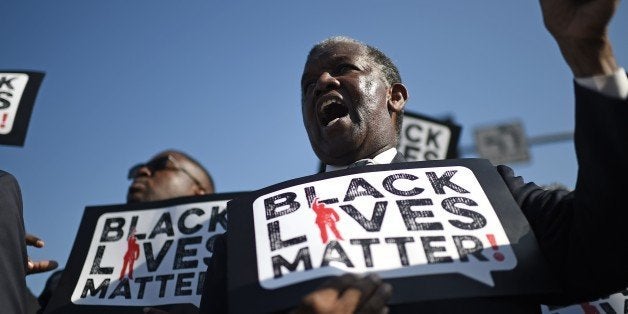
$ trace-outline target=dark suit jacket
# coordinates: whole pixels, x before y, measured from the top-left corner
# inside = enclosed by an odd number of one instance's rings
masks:
[[[609,98],[576,85],[576,120],[575,143],[579,167],[576,189],[571,192],[560,190],[546,190],[532,183],[526,183],[507,166],[498,166],[497,169],[529,222],[538,240],[540,248],[545,256],[556,279],[562,286],[562,293],[556,295],[455,299],[391,306],[391,313],[540,313],[540,303],[563,304],[594,298],[620,290],[628,286],[628,250],[623,247],[628,241],[628,233],[625,226],[628,221],[628,204],[623,195],[628,179],[628,101]],[[201,303],[201,313],[223,313],[227,311],[226,236],[216,239],[213,257],[208,268],[205,284],[204,296],[211,296],[211,300],[204,298]],[[401,161],[398,155],[393,162]]]
[[[25,278],[26,272],[27,255],[25,244],[25,235],[22,208],[22,200],[19,185],[13,176],[6,172],[0,170],[0,304],[2,313],[26,313],[27,309],[27,291]]]

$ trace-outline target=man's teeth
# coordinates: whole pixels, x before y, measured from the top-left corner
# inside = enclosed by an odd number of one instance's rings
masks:
[[[334,99],[330,99],[328,100],[327,100],[322,103],[322,107],[328,106],[329,105],[333,103],[339,103]]]

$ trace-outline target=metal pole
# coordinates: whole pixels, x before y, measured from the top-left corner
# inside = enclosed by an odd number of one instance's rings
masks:
[[[528,146],[548,144],[564,141],[573,141],[573,131],[566,131],[564,132],[537,136],[526,138]],[[476,148],[475,144],[470,145],[460,146],[459,153],[461,156],[469,154],[476,153]]]

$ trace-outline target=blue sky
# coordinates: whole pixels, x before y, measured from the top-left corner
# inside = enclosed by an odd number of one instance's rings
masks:
[[[85,205],[124,203],[128,183],[125,176],[129,167],[168,147],[187,151],[208,167],[220,192],[251,190],[315,172],[318,165],[301,124],[299,80],[306,54],[314,43],[332,35],[348,35],[383,49],[398,65],[411,97],[406,109],[436,117],[451,116],[463,127],[461,145],[472,144],[472,128],[498,122],[522,120],[529,136],[573,130],[573,96],[571,74],[549,34],[543,29],[538,1],[383,1],[222,1],[96,1],[62,0],[58,1],[1,1],[0,69],[32,69],[46,72],[31,120],[25,148],[0,146],[0,168],[14,174],[21,184],[27,230],[46,239],[46,248],[28,251],[34,259],[51,258],[66,263]],[[517,173],[540,184],[559,182],[573,187],[577,166],[571,142],[533,147],[531,163],[514,166]],[[628,65],[628,7],[622,3],[611,25],[611,35],[619,64]],[[29,276],[28,285],[38,295],[48,275]]]

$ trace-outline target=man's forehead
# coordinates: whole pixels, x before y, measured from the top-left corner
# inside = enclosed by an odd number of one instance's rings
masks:
[[[367,57],[367,53],[366,48],[362,45],[356,43],[350,42],[330,42],[321,47],[319,47],[313,51],[309,56],[306,65],[316,61],[324,61],[344,59],[353,59],[363,57]]]

